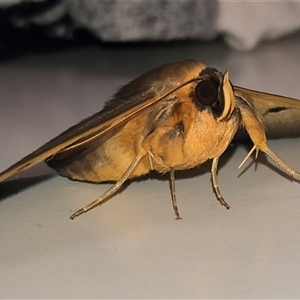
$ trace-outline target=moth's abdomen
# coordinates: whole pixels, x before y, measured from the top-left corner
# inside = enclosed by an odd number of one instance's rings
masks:
[[[52,168],[57,171],[59,175],[66,177],[73,180],[92,182],[96,183],[108,181],[118,181],[125,172],[136,156],[137,156],[134,137],[127,132],[121,131],[118,134],[104,141],[101,139],[92,142],[85,145],[79,146],[64,152],[62,152],[46,160],[46,163]],[[150,171],[149,160],[146,158],[140,162],[135,171],[131,174],[130,178],[137,177],[146,174]]]
[[[106,157],[102,147],[99,145],[95,146],[92,142],[90,145],[86,145],[82,146],[57,154],[46,161],[47,164],[56,171],[57,171],[59,175],[75,180],[95,182],[103,181],[97,173],[97,169],[109,164],[109,159]]]

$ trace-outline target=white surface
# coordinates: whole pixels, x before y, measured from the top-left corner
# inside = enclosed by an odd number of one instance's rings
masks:
[[[253,49],[259,43],[264,40],[274,40],[293,32],[299,30],[300,26],[299,14],[300,10],[300,5],[299,1],[281,1],[267,0],[259,1],[247,0],[239,1],[225,0],[227,1],[220,0],[217,22],[218,31],[222,33],[227,43],[232,47],[236,49],[247,50]]]
[[[299,183],[290,181],[260,157],[262,164],[252,165],[241,175],[237,167],[248,151],[244,146],[230,148],[221,160],[219,183],[221,190],[232,208],[227,210],[220,206],[212,192],[207,164],[195,172],[186,172],[176,183],[179,208],[183,219],[179,221],[174,220],[167,177],[160,181],[157,176],[129,184],[127,188],[104,205],[72,221],[67,218],[74,211],[98,197],[110,185],[96,185],[73,182],[56,176],[40,181],[41,175],[54,173],[43,165],[22,174],[19,179],[0,184],[0,297],[5,298],[270,298],[299,298],[300,252]],[[231,52],[220,43],[199,45],[192,44],[144,49],[98,49],[94,48],[41,55],[31,55],[3,63],[0,67],[0,99],[1,103],[0,134],[0,170],[5,168],[69,126],[99,109],[115,88],[141,72],[165,62],[187,57],[194,57],[220,69],[231,71],[233,83],[270,92],[285,94],[294,97],[300,96],[299,75],[300,36],[271,44],[266,44],[251,53]],[[270,141],[271,148],[292,166],[300,171],[299,151],[300,139]],[[35,176],[36,185],[28,182],[30,176]]]

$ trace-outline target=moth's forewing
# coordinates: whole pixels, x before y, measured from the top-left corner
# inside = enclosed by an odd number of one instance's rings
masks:
[[[267,138],[271,139],[300,136],[300,101],[295,99],[252,90],[236,86],[234,86],[234,92],[236,97],[248,102],[249,102],[258,113],[261,120],[265,128]],[[235,141],[241,141],[249,138],[247,134],[242,128],[238,132],[235,138]]]
[[[25,170],[45,160],[51,161],[57,155],[61,153],[66,159],[73,160],[71,150],[84,145],[86,149],[81,153],[83,154],[90,150],[94,150],[98,143],[90,146],[96,139],[100,139],[100,142],[111,136],[116,131],[132,118],[161,100],[167,94],[184,82],[189,74],[190,68],[201,69],[204,65],[194,60],[186,60],[175,63],[163,65],[139,77],[120,89],[116,94],[105,106],[103,110],[75,125],[19,161],[0,174],[0,182],[17,173]],[[146,124],[140,124],[141,127]]]

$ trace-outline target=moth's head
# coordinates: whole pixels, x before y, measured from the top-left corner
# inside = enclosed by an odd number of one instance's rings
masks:
[[[210,110],[211,112],[218,121],[226,121],[231,117],[235,107],[235,98],[234,94],[233,87],[230,82],[228,72],[222,73],[215,69],[208,67],[204,67],[201,71],[197,77],[193,80],[194,82],[192,85],[189,96],[191,97],[197,108],[201,111],[206,110]]]
[[[229,120],[232,115],[235,108],[235,98],[233,88],[230,82],[229,75],[227,71],[223,73],[200,62],[192,59],[188,59],[181,61],[164,65],[151,71],[139,78],[141,79],[146,77],[148,82],[150,82],[160,97],[159,99],[166,97],[174,97],[175,94],[182,96],[187,95],[194,103],[197,109],[201,111],[207,110],[211,112],[215,119],[219,122]]]

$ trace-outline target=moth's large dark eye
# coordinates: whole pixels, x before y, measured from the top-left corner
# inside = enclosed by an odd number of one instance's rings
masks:
[[[216,102],[218,95],[218,87],[216,83],[212,81],[206,80],[205,80],[198,83],[195,89],[195,96],[198,102],[199,101],[202,105],[207,106],[209,106],[214,105],[212,104]]]

